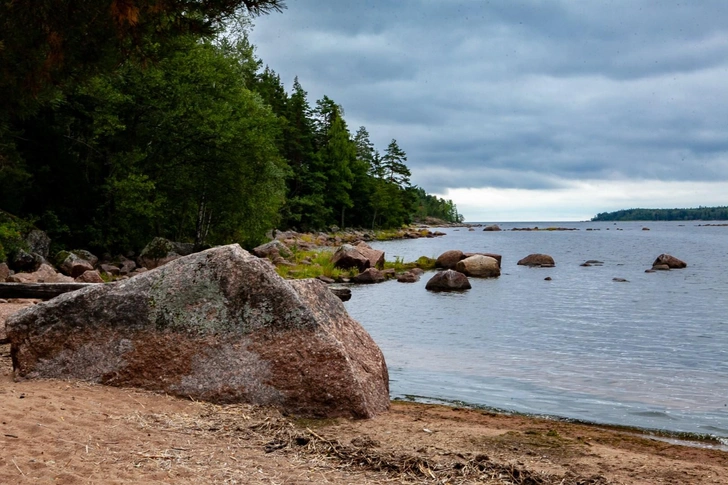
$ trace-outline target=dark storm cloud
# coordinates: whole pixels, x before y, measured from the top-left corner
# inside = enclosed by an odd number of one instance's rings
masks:
[[[407,153],[414,182],[433,192],[462,186],[543,189],[558,188],[572,179],[641,179],[709,181],[728,180],[728,103],[724,94],[728,81],[728,1],[670,3],[639,1],[402,1],[383,1],[289,0],[285,13],[257,19],[252,38],[261,58],[281,75],[288,88],[297,74],[312,103],[325,94],[343,106],[351,130],[365,124],[380,151],[395,137]]]

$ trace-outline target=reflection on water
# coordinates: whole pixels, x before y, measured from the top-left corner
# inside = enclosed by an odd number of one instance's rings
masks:
[[[546,232],[445,230],[447,237],[373,244],[384,251],[390,261],[397,255],[411,261],[422,255],[433,257],[449,249],[503,254],[503,274],[499,279],[471,280],[473,289],[459,294],[431,293],[423,289],[430,273],[414,284],[387,283],[355,287],[346,308],[370,332],[384,352],[390,369],[392,397],[411,395],[457,400],[522,412],[553,415],[582,420],[728,437],[728,289],[728,227],[698,227],[694,224],[652,223],[559,223],[553,225],[578,227],[580,231]],[[669,253],[688,262],[687,269],[648,274],[644,272],[660,253]],[[532,269],[515,265],[518,259],[535,252],[553,255],[556,268]],[[604,261],[604,266],[583,267],[578,266],[589,258]],[[500,224],[503,229],[528,226],[523,224]],[[613,282],[615,277],[628,279],[627,283]],[[640,230],[646,224],[651,231]]]

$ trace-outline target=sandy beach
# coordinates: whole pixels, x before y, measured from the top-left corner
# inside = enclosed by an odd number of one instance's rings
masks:
[[[715,449],[677,445],[629,431],[536,418],[498,414],[487,411],[394,401],[390,411],[370,420],[304,420],[283,416],[276,410],[243,405],[220,406],[131,389],[114,388],[80,382],[56,380],[13,382],[9,345],[0,345],[0,483],[60,483],[64,484],[111,483],[177,483],[282,484],[319,483],[353,484],[380,483],[596,484],[728,484],[728,453]],[[0,305],[0,327],[8,315],[29,303],[17,302]]]

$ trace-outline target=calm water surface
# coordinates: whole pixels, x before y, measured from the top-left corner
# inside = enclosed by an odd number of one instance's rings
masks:
[[[424,286],[433,273],[426,273],[419,283],[405,284],[394,282],[352,288],[353,297],[346,305],[349,313],[367,329],[384,352],[390,371],[392,397],[417,396],[422,399],[451,400],[527,413],[557,416],[588,421],[728,437],[728,227],[697,227],[697,223],[500,223],[503,232],[446,228],[447,237],[377,243],[371,246],[384,250],[389,261],[398,256],[409,262],[422,255],[434,257],[449,249],[503,254],[502,277],[495,279],[471,279],[472,289],[463,293],[430,293]],[[671,254],[687,262],[689,268],[649,274],[644,272],[661,252]],[[547,253],[555,258],[556,268],[526,268],[515,264],[530,253]],[[576,227],[579,231],[525,232],[506,230],[515,227],[535,227]],[[604,261],[604,266],[584,267],[578,266],[589,258]],[[627,283],[613,282],[614,277],[628,279]]]

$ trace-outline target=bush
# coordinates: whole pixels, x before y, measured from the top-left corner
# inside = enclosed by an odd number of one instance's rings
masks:
[[[23,239],[20,225],[12,221],[0,223],[0,262],[7,261],[9,257],[13,256],[19,249],[24,249],[26,245],[24,239]]]

